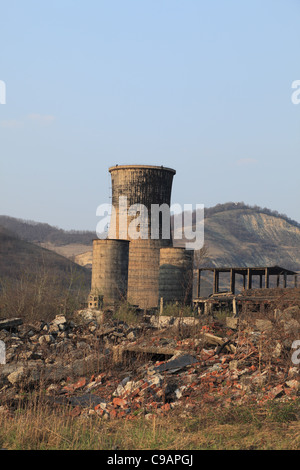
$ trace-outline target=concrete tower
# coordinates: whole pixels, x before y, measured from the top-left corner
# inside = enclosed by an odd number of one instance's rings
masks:
[[[159,287],[160,248],[172,247],[171,230],[168,239],[162,224],[162,218],[156,219],[151,216],[158,207],[164,205],[170,208],[173,177],[177,172],[173,169],[157,166],[135,165],[123,165],[109,168],[112,182],[112,204],[115,210],[115,219],[111,221],[108,235],[108,239],[120,239],[129,240],[129,260],[127,300],[133,304],[145,309],[158,307]],[[147,218],[138,217],[142,214],[137,210],[135,215],[128,215],[128,209],[137,204],[141,204],[146,208]],[[131,232],[132,224],[139,219],[141,223],[139,229],[141,234],[140,238],[133,237]],[[120,200],[127,214],[127,218],[123,217],[124,213],[120,209]],[[155,232],[154,228],[159,226],[159,230]]]
[[[93,241],[93,261],[91,290],[89,306],[93,306],[93,303],[99,295],[102,298],[104,305],[112,305],[127,297],[128,279],[129,241],[123,240],[97,239]]]

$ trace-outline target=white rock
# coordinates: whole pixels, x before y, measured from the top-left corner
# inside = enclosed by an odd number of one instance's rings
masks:
[[[10,374],[9,374],[7,378],[9,382],[13,385],[14,385],[20,382],[24,377],[24,367],[20,366],[22,367],[20,367]]]

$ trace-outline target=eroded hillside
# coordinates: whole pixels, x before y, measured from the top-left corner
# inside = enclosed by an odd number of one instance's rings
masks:
[[[300,225],[286,216],[270,210],[247,206],[243,203],[228,203],[205,210],[204,230],[206,251],[205,264],[213,266],[254,266],[279,265],[289,269],[300,271]],[[72,231],[68,232],[44,224],[22,221],[8,217],[0,216],[0,222],[25,240],[29,237],[31,241],[70,259],[82,266],[91,268],[92,260],[92,240],[97,236],[91,232]],[[184,245],[184,240],[174,240],[174,246]]]

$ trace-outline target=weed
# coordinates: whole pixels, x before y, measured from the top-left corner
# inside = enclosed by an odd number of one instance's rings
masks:
[[[120,322],[120,321],[124,322],[129,325],[137,325],[142,322],[141,321],[141,315],[137,312],[136,308],[131,305],[128,302],[124,301],[119,304],[119,305],[116,309],[113,315],[113,320]]]
[[[172,316],[177,318],[180,317],[193,317],[197,314],[195,310],[192,306],[188,305],[182,305],[174,303],[169,303],[164,306],[162,314],[164,316]]]
[[[300,411],[299,408],[300,401],[299,399],[294,402],[286,402],[284,403],[280,402],[272,401],[268,403],[267,412],[267,418],[269,421],[281,423],[285,423],[299,420]]]
[[[143,414],[138,414],[132,420],[122,419],[106,421],[96,414],[83,414],[77,417],[70,416],[70,408],[53,408],[42,402],[33,407],[28,405],[24,413],[13,413],[9,419],[4,414],[0,414],[0,440],[1,446],[8,449],[37,450],[85,450],[110,450],[116,447],[121,450],[168,449],[180,450],[201,449],[300,449],[300,425],[296,419],[300,403],[269,403],[265,407],[255,404],[248,406],[233,406],[228,409],[216,409],[212,407],[200,406],[193,416],[184,416],[184,409],[173,410],[166,415],[156,416],[146,420]]]

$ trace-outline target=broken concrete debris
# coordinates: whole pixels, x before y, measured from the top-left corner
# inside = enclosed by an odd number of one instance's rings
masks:
[[[166,362],[156,367],[155,366],[155,371],[159,372],[163,372],[168,371],[176,372],[186,367],[187,366],[197,362],[199,361],[194,357],[190,355],[182,355],[172,360]]]
[[[0,319],[0,330],[4,329],[9,330],[13,329],[19,326],[23,323],[22,319],[18,318],[12,318],[8,319]]]
[[[19,391],[38,389],[41,385],[46,390],[45,401],[53,406],[68,406],[72,416],[96,414],[105,419],[121,418],[132,419],[141,413],[149,417],[158,413],[163,413],[181,406],[190,414],[199,406],[199,402],[221,407],[247,403],[264,403],[269,400],[295,400],[299,395],[299,369],[291,361],[291,344],[299,336],[300,328],[298,310],[277,312],[272,318],[240,318],[238,322],[198,319],[197,326],[178,326],[174,319],[155,326],[155,322],[142,321],[137,325],[129,325],[86,312],[71,322],[63,316],[59,316],[49,323],[43,322],[28,324],[18,321],[0,320],[7,327],[0,330],[0,339],[6,345],[6,364],[0,366],[0,405],[10,407]]]

